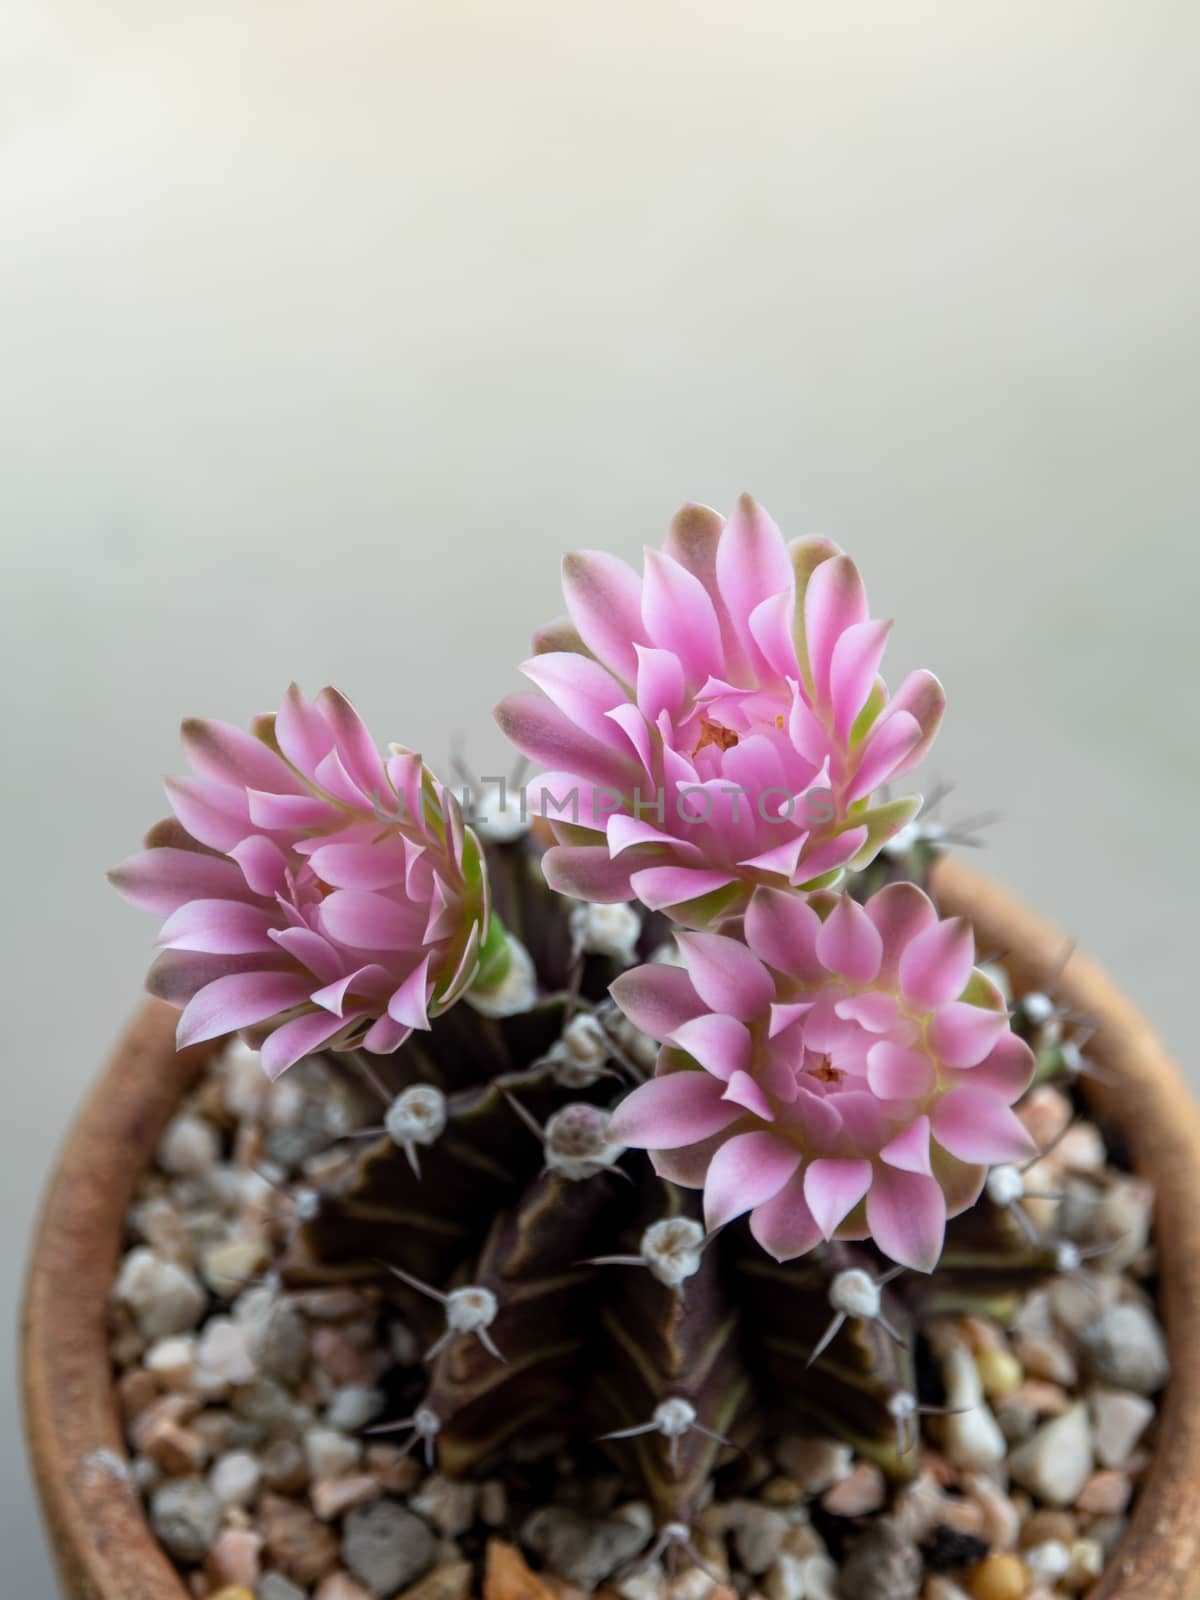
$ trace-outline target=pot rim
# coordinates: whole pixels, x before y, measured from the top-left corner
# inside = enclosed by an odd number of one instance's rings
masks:
[[[175,1010],[158,1001],[148,1001],[123,1034],[69,1132],[45,1192],[28,1262],[23,1308],[21,1379],[26,1435],[43,1514],[64,1594],[86,1600],[191,1600],[187,1589],[153,1535],[130,1477],[108,1346],[106,1310],[122,1247],[124,1216],[168,1120],[220,1042],[174,1051]],[[1200,1349],[1187,1341],[1200,1322],[1200,1115],[1181,1076],[1147,1021],[1090,959],[1075,953],[1057,987],[1071,1009],[1096,1019],[1099,1028],[1088,1052],[1121,1085],[1136,1086],[1136,1100],[1116,1087],[1090,1079],[1082,1086],[1095,1115],[1121,1129],[1135,1169],[1156,1183],[1160,1295],[1172,1366],[1172,1378],[1161,1402],[1156,1450],[1125,1535],[1090,1600],[1200,1600],[1200,1522],[1193,1505],[1200,1491]],[[1001,949],[1018,987],[1037,987],[1062,961],[1066,941],[1055,928],[1012,896],[953,858],[942,858],[933,871],[932,892],[943,914],[968,917],[982,949]]]

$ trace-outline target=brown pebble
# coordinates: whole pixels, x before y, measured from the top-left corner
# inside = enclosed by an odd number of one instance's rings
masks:
[[[164,1417],[145,1433],[140,1452],[154,1462],[167,1477],[193,1476],[200,1472],[209,1457],[208,1447],[203,1437]]]
[[[209,1600],[256,1600],[253,1591],[245,1587],[239,1586],[227,1587],[210,1594]]]
[[[466,1600],[472,1590],[473,1568],[469,1561],[457,1561],[438,1567],[402,1593],[397,1600]]]
[[[516,1547],[499,1540],[488,1540],[482,1600],[554,1600],[552,1593],[539,1577],[533,1573]]]
[[[858,1461],[849,1476],[828,1490],[822,1498],[821,1505],[828,1514],[844,1517],[860,1516],[879,1510],[886,1501],[886,1485],[882,1472],[873,1462]]]
[[[258,1582],[263,1541],[258,1532],[226,1526],[218,1535],[205,1561],[205,1569],[213,1584],[231,1586],[235,1589],[252,1589]]]
[[[1084,1486],[1075,1503],[1077,1510],[1083,1513],[1105,1516],[1119,1515],[1125,1510],[1131,1497],[1132,1485],[1127,1475],[1114,1469],[1102,1469],[1093,1473]]]
[[[300,1445],[295,1440],[279,1439],[267,1446],[260,1458],[263,1480],[268,1488],[283,1493],[295,1493],[304,1489],[308,1481],[307,1459]]]
[[[181,1393],[172,1393],[161,1396],[137,1415],[129,1426],[128,1433],[130,1441],[137,1451],[144,1453],[146,1441],[166,1422],[185,1424],[201,1407],[200,1397]]]
[[[376,1477],[370,1474],[353,1474],[345,1476],[318,1480],[311,1485],[309,1493],[311,1505],[316,1515],[324,1522],[333,1521],[355,1507],[378,1499],[383,1491],[382,1485]]]
[[[416,1488],[423,1475],[422,1465],[410,1454],[406,1455],[398,1447],[380,1444],[368,1445],[366,1453],[366,1466],[379,1480],[388,1493],[407,1494]]]
[[[789,1506],[804,1499],[804,1490],[796,1480],[790,1477],[779,1475],[767,1479],[758,1492],[759,1498],[767,1504],[775,1506]]]
[[[1009,1554],[989,1555],[973,1569],[969,1581],[969,1592],[973,1600],[1022,1600],[1028,1586],[1028,1575],[1024,1564],[1017,1556]]]
[[[127,1428],[133,1419],[143,1412],[158,1398],[160,1391],[159,1384],[152,1373],[142,1367],[123,1374],[118,1384],[118,1395],[122,1416]]]
[[[1026,1408],[1038,1416],[1047,1417],[1063,1415],[1069,1407],[1069,1397],[1060,1386],[1040,1379],[1029,1378],[1004,1397],[1004,1405],[1016,1408]]]
[[[1077,1535],[1077,1519],[1066,1511],[1045,1509],[1036,1511],[1023,1523],[1020,1535],[1020,1543],[1023,1548],[1032,1548],[1039,1545],[1052,1542],[1071,1546]]]
[[[273,1494],[264,1494],[260,1502],[259,1523],[267,1551],[276,1565],[291,1579],[302,1586],[312,1586],[336,1567],[340,1551],[338,1538],[330,1527],[322,1523],[304,1506]]]

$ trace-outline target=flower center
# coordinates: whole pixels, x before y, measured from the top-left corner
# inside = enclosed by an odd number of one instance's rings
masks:
[[[692,753],[694,757],[710,745],[724,751],[736,746],[739,741],[739,735],[734,731],[707,717],[700,717],[700,737]]]
[[[827,1053],[816,1057],[806,1069],[809,1075],[818,1081],[828,1084],[839,1084],[844,1081],[845,1074],[833,1065],[830,1057]]]

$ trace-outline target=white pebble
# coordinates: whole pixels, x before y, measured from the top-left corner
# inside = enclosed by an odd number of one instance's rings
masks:
[[[143,1364],[167,1389],[186,1389],[191,1386],[194,1376],[196,1341],[192,1335],[177,1335],[157,1341],[147,1352]]]
[[[322,1427],[308,1429],[304,1436],[304,1448],[311,1476],[315,1479],[334,1478],[350,1472],[358,1465],[362,1451],[361,1445],[335,1429]]]
[[[172,1262],[164,1260],[147,1247],[136,1247],[125,1256],[113,1290],[115,1299],[132,1309],[142,1333],[147,1339],[156,1340],[187,1331],[195,1325],[207,1304],[205,1292],[192,1273]]]
[[[220,1455],[210,1471],[210,1487],[223,1507],[248,1506],[255,1500],[261,1481],[261,1469],[257,1459],[250,1451],[236,1450]]]
[[[1003,1461],[1007,1453],[1007,1442],[986,1401],[973,1356],[965,1343],[954,1343],[943,1357],[941,1365],[947,1408],[958,1413],[945,1418],[944,1445],[946,1457],[957,1465],[976,1469],[994,1466]]]
[[[181,1113],[172,1120],[161,1139],[157,1152],[158,1165],[165,1171],[176,1176],[198,1177],[204,1175],[217,1161],[220,1151],[220,1143],[215,1129],[205,1119],[186,1113]]]

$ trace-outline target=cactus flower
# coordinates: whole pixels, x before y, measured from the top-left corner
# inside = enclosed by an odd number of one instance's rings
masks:
[[[544,868],[552,887],[587,902],[637,900],[695,925],[742,908],[755,884],[808,889],[832,883],[847,867],[862,867],[920,808],[915,796],[875,805],[872,793],[915,767],[934,737],[945,704],[941,686],[927,671],[911,673],[891,699],[877,672],[891,624],[872,619],[856,565],[826,539],[787,543],[767,513],[745,496],[728,520],[692,505],[678,513],[662,550],[647,550],[642,577],[612,555],[586,551],[565,558],[564,587],[570,620],[543,631],[522,670],[540,692],[509,697],[497,710],[498,723],[520,751],[546,769],[530,789],[530,809],[550,820],[559,842],[545,855]]]
[[[258,718],[250,733],[220,722],[193,720],[183,724],[183,743],[194,774],[165,784],[174,815],[150,831],[145,849],[109,874],[117,889],[133,903],[165,917],[146,987],[182,1010],[178,1033],[180,1047],[242,1028],[263,1040],[263,1065],[273,1077],[313,1050],[355,1047],[388,1054],[455,1001],[478,976],[481,960],[504,963],[490,941],[487,881],[479,847],[454,801],[413,752],[394,745],[381,757],[359,715],[339,692],[327,687],[311,702],[293,684],[276,716]]]
[[[927,895],[910,883],[896,883],[859,905],[846,894],[756,889],[744,918],[744,940],[706,931],[679,932],[683,968],[648,964],[619,976],[611,994],[629,1019],[662,1042],[656,1077],[634,1090],[616,1109],[608,1136],[627,1146],[648,1149],[664,1178],[704,1191],[706,1224],[712,1230],[749,1211],[753,1236],[776,1259],[790,1259],[833,1237],[872,1240],[885,1255],[906,1266],[929,1272],[940,1256],[946,1220],[975,1203],[992,1164],[1016,1162],[1033,1154],[1032,1141],[1010,1107],[1031,1081],[1033,1053],[1013,1032],[1000,991],[974,966],[974,935],[961,919],[941,920]]]

